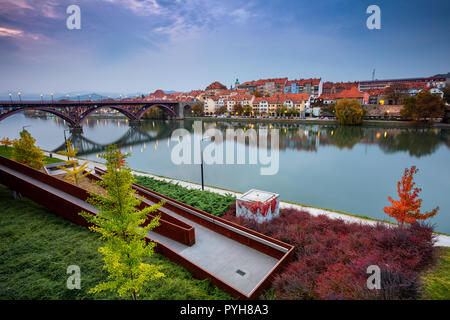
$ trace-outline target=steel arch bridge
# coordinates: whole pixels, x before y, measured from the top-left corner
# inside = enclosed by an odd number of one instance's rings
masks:
[[[0,101],[0,121],[1,121],[15,114],[28,110],[36,110],[50,113],[61,118],[67,122],[71,128],[80,128],[89,115],[103,108],[109,108],[118,111],[127,117],[131,123],[137,123],[148,110],[157,107],[162,109],[169,118],[183,118],[186,111],[191,109],[195,102],[180,102],[176,100],[149,100],[123,99],[119,100],[109,99],[108,100],[94,101],[90,100],[86,101],[70,101],[66,100],[52,101]]]

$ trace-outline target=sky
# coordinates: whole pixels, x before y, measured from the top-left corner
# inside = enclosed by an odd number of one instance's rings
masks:
[[[132,92],[150,93],[157,89],[181,91],[204,88],[215,80],[229,86],[238,78],[242,82],[263,78],[286,77],[293,79],[319,77],[326,81],[350,81],[371,79],[373,68],[377,79],[429,76],[450,71],[450,0],[390,0],[386,1],[344,0],[225,0],[80,0],[0,0],[0,94],[19,91],[23,93],[78,92],[112,92],[126,94]],[[69,30],[66,25],[67,7],[75,4],[81,8],[81,29]],[[379,5],[381,12],[381,30],[369,30],[366,25],[368,5]]]

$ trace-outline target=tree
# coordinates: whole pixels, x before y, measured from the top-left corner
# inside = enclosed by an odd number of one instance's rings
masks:
[[[412,119],[416,121],[423,119],[427,119],[438,118],[443,116],[445,111],[445,105],[443,100],[440,96],[432,94],[428,91],[420,91],[416,97],[412,97],[405,99],[405,103],[404,106],[400,112],[403,118]]]
[[[248,116],[252,114],[253,110],[251,106],[249,105],[248,105],[244,108],[243,113],[244,115]]]
[[[361,105],[357,100],[353,99],[343,99],[338,101],[335,107],[335,113],[338,120],[340,124],[349,125],[357,125],[362,123],[362,119],[364,114],[364,111]]]
[[[1,139],[0,142],[4,147],[6,149],[12,145],[17,141],[15,140],[11,140],[7,137],[3,138],[2,137],[2,141]]]
[[[384,212],[398,221],[402,226],[405,222],[410,224],[418,222],[416,220],[424,220],[434,216],[440,208],[438,207],[429,212],[421,213],[420,210],[422,199],[417,199],[418,195],[421,190],[420,188],[414,187],[415,183],[413,180],[413,176],[419,171],[414,165],[410,169],[406,168],[402,179],[397,184],[397,190],[400,200],[394,200],[390,197],[387,199],[392,203],[392,207],[384,207]]]
[[[443,90],[444,96],[444,101],[449,104],[450,104],[450,85],[448,84],[443,88],[442,92]]]
[[[128,155],[124,155],[113,145],[109,145],[101,156],[106,160],[107,172],[98,184],[106,189],[107,198],[93,194],[87,201],[98,209],[98,215],[92,215],[86,212],[79,213],[88,221],[94,225],[88,229],[101,234],[100,239],[104,241],[104,246],[99,248],[99,252],[103,254],[104,268],[109,274],[108,280],[97,285],[88,292],[97,293],[103,291],[115,291],[121,296],[131,295],[132,299],[137,299],[141,292],[146,281],[160,278],[165,276],[160,270],[160,266],[144,263],[144,258],[151,256],[154,252],[155,242],[150,242],[146,245],[145,237],[149,231],[159,225],[159,215],[153,218],[145,227],[141,226],[148,221],[147,214],[155,211],[162,206],[162,202],[139,211],[135,210],[141,204],[141,200],[137,197],[132,187],[134,179],[131,171],[127,166],[125,159]]]
[[[56,166],[66,172],[69,175],[64,179],[75,182],[73,183],[77,184],[80,179],[88,175],[91,171],[86,170],[88,163],[86,160],[82,165],[78,166],[78,162],[75,158],[77,154],[78,148],[74,149],[71,142],[68,140],[66,141],[67,151],[62,151],[56,152],[61,155],[67,156],[68,160],[64,162],[68,166],[72,166],[72,168],[64,166]]]
[[[224,114],[228,111],[226,106],[222,106],[215,112],[218,114]]]
[[[408,89],[405,85],[401,84],[393,84],[385,89],[385,94],[388,99],[388,100],[392,100],[393,104],[396,105],[400,104],[408,95]]]
[[[203,104],[199,103],[201,102],[196,102],[193,107],[192,110],[193,111],[195,115],[201,115],[203,112],[204,111]]]
[[[322,110],[325,114],[326,113],[330,114],[334,116],[336,112],[335,108],[336,104],[334,103],[330,103],[332,104],[328,104],[323,107],[322,106]]]
[[[238,103],[234,106],[234,110],[237,115],[241,115],[242,114],[244,110],[243,106],[239,103]]]
[[[23,129],[20,133],[20,139],[15,141],[13,144],[12,156],[15,161],[25,164],[33,168],[38,169],[42,168],[44,165],[44,155],[40,148],[34,145],[36,141],[27,130]]]

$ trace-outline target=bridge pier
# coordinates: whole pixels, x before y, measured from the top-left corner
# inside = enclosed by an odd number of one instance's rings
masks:
[[[135,119],[137,120],[129,120],[128,123],[130,126],[137,126],[141,125],[142,121],[139,119]]]
[[[81,125],[69,125],[69,129],[71,134],[74,133],[79,133],[77,134],[83,133],[83,129]]]

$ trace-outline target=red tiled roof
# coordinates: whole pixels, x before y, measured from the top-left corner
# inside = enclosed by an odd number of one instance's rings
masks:
[[[209,90],[218,89],[227,90],[227,87],[222,84],[221,83],[216,81],[216,82],[211,83],[209,86],[207,86],[205,90]]]
[[[299,86],[304,86],[304,85],[309,83],[314,86],[320,84],[321,78],[309,78],[311,79],[307,79],[293,80],[287,81],[286,86],[290,86],[294,83],[295,83]]]
[[[347,90],[344,90],[336,95],[337,97],[338,98],[342,99],[343,98],[363,98],[364,96],[358,89],[358,88],[354,86]]]
[[[258,85],[256,86],[263,85],[269,82],[273,82],[277,84],[285,84],[288,78],[286,76],[285,78],[281,78],[263,79],[250,81],[242,83],[240,86],[245,85]]]

